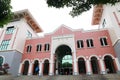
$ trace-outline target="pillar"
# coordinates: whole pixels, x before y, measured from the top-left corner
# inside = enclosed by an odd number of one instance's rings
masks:
[[[78,70],[76,57],[76,53],[73,53],[73,67],[74,65],[73,69],[74,67],[73,74],[74,75],[78,75]]]
[[[118,59],[119,58],[115,58],[116,66],[118,75],[119,73],[120,75],[120,65]]]
[[[99,61],[100,70],[100,74],[106,74],[105,65],[103,60],[101,58]]]
[[[18,74],[19,77],[22,73],[22,69],[23,65],[24,64],[20,63]]]
[[[50,62],[50,68],[49,66],[50,71],[49,69],[49,74],[50,76],[54,75],[54,63],[52,62]]]
[[[28,72],[28,76],[32,75],[32,73],[33,63],[30,63]]]
[[[54,75],[54,55],[55,54],[51,53],[51,57],[50,60],[51,58],[50,62],[49,73],[50,76]]]
[[[86,60],[86,67],[87,71],[86,69],[87,73],[85,74],[90,75],[92,74],[91,65],[89,60]]]
[[[42,76],[43,75],[43,71],[42,73],[43,69],[43,63],[41,61],[39,64],[39,76]]]

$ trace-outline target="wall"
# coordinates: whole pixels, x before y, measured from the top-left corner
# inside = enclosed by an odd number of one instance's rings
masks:
[[[22,54],[20,52],[16,51],[8,51],[6,52],[0,52],[0,56],[1,54],[4,58],[4,63],[8,63],[10,67],[9,72],[10,73],[15,76],[17,76],[18,71],[19,69],[19,65],[21,60]]]

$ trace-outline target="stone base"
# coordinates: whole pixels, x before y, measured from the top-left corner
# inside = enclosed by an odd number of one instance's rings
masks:
[[[28,76],[31,76],[32,74],[33,73],[28,73]]]
[[[106,71],[101,71],[100,74],[107,74]]]
[[[77,72],[73,72],[73,75],[79,75],[79,73]]]
[[[53,76],[55,74],[53,73],[49,73],[49,76]]]
[[[39,73],[39,76],[43,76],[43,74],[41,73]]]
[[[87,72],[86,75],[92,75],[92,72]]]
[[[120,74],[120,71],[117,71],[117,74]]]
[[[21,76],[21,73],[18,73],[17,76]]]

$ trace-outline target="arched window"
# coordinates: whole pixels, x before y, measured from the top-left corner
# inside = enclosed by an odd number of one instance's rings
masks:
[[[36,50],[38,52],[42,50],[42,46],[43,45],[39,44],[35,47],[37,47]]]
[[[0,67],[3,63],[3,58],[4,57],[0,56]]]
[[[27,47],[27,52],[31,52],[32,47],[33,46],[29,45]]]
[[[50,47],[50,44],[45,44],[45,48],[44,49],[45,51],[49,51]]]

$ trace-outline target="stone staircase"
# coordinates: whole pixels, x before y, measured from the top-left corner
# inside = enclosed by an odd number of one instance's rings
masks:
[[[16,77],[6,76],[8,77],[4,76],[2,76],[4,77],[0,76],[0,80],[120,80],[120,75],[116,74],[108,74],[104,75],[89,75],[91,76],[87,75],[79,75],[75,76],[71,75],[65,75],[51,76],[41,76],[43,77],[37,76],[22,76]]]

